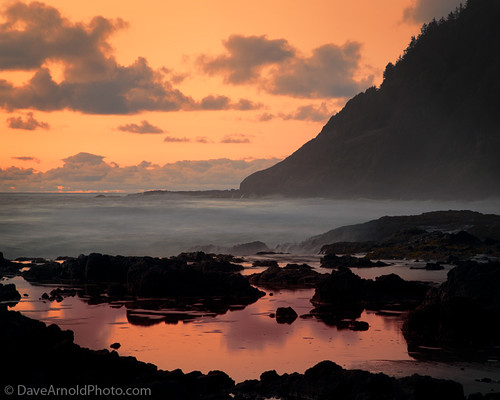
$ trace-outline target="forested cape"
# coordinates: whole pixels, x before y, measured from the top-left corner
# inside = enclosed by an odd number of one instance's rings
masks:
[[[305,196],[432,199],[456,198],[465,199],[480,199],[500,196],[500,22],[500,0],[470,0],[442,19],[424,24],[418,37],[412,37],[408,47],[396,62],[387,64],[380,87],[371,87],[351,99],[340,112],[333,116],[318,135],[280,163],[251,175],[241,183],[240,188],[245,195],[270,195]]]

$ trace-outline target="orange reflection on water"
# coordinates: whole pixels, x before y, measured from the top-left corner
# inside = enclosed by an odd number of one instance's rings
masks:
[[[406,343],[400,332],[400,320],[395,317],[381,317],[372,312],[364,312],[360,319],[371,324],[367,332],[355,332],[347,330],[338,330],[314,319],[298,319],[292,324],[279,324],[268,315],[278,307],[291,305],[299,315],[307,313],[312,308],[309,302],[313,290],[296,291],[283,291],[271,297],[267,296],[242,310],[230,312],[217,318],[206,317],[190,322],[171,324],[160,323],[152,326],[115,325],[110,333],[110,340],[121,342],[120,354],[134,356],[141,360],[154,363],[162,369],[171,370],[179,367],[184,371],[200,370],[205,373],[215,369],[226,371],[236,382],[259,377],[262,372],[273,369],[280,373],[297,371],[301,372],[322,360],[329,359],[347,368],[359,361],[374,360],[411,360],[407,353]],[[116,322],[126,323],[126,315]]]
[[[131,324],[127,318],[127,307],[113,308],[108,304],[90,305],[79,297],[67,297],[61,303],[39,301],[42,292],[50,292],[51,287],[31,286],[20,278],[14,278],[20,292],[29,294],[14,308],[33,318],[49,323],[56,323],[63,329],[74,330],[76,344],[95,349],[109,348],[110,343],[121,343],[119,354],[133,356],[142,361],[156,364],[160,369],[171,370],[179,368],[186,372],[197,370],[206,373],[212,370],[223,370],[237,382],[258,377],[264,371],[274,369],[279,373],[302,372],[326,358],[348,368],[371,361],[388,360],[412,360],[407,353],[406,343],[401,333],[401,318],[377,315],[373,312],[364,312],[359,319],[369,323],[369,330],[362,332],[339,330],[313,318],[299,318],[291,324],[279,324],[270,315],[279,307],[292,306],[300,316],[309,313],[312,307],[309,300],[313,294],[313,290],[282,291],[267,295],[246,308],[214,317],[197,317],[193,320],[169,324],[152,320],[149,326]]]

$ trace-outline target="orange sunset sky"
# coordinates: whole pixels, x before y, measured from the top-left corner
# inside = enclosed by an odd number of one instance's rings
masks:
[[[441,17],[459,5],[459,0],[311,0],[305,1],[287,0],[255,1],[203,0],[164,1],[92,0],[83,1],[50,0],[41,2],[1,1],[0,9],[0,191],[128,191],[162,189],[236,188],[244,176],[277,162],[317,135],[330,116],[338,112],[349,98],[371,86],[380,84],[385,65],[396,60],[403,52],[413,35],[418,35],[422,23]]]

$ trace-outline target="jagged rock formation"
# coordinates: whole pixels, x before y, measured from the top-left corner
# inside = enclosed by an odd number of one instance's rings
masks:
[[[379,88],[372,87],[352,98],[338,114],[332,117],[319,134],[283,161],[265,170],[254,173],[241,182],[240,189],[243,195],[281,195],[301,197],[321,196],[343,198],[351,197],[432,199],[441,198],[481,199],[500,195],[500,100],[497,94],[500,90],[500,53],[494,49],[500,48],[500,3],[495,0],[469,0],[466,7],[451,13],[446,20],[433,21],[423,26],[419,38],[413,38],[403,56],[395,64],[389,63],[386,68],[383,82]]]
[[[201,252],[196,253],[181,253],[178,257],[163,258],[113,256],[96,253],[66,259],[63,263],[51,262],[33,266],[27,271],[23,272],[23,277],[30,282],[51,283],[69,283],[83,286],[86,297],[93,297],[93,301],[104,301],[108,298],[130,296],[171,299],[170,303],[165,301],[165,308],[180,307],[190,309],[192,305],[202,302],[205,310],[218,313],[225,312],[233,305],[249,305],[265,294],[251,286],[246,278],[237,273],[242,267],[231,263],[232,256],[209,255]]]

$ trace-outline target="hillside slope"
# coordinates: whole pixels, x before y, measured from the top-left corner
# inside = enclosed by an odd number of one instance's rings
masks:
[[[380,89],[373,87],[352,98],[340,112],[331,118],[316,138],[311,140],[286,159],[270,168],[252,174],[241,183],[240,188],[244,195],[266,195],[346,197],[389,198],[453,198],[474,199],[500,195],[500,51],[500,2],[496,0],[469,0],[466,7],[450,14],[446,20],[434,21],[422,27],[422,33],[411,41],[403,56],[394,64],[388,63]]]
[[[435,231],[452,232],[465,231],[481,239],[488,239],[500,242],[500,215],[488,214],[465,210],[450,210],[429,212],[418,215],[400,216],[387,216],[359,224],[340,227],[310,238],[297,245],[297,249],[290,249],[297,251],[317,252],[325,245],[338,242],[353,242],[382,241],[400,232],[418,229],[431,232]]]

